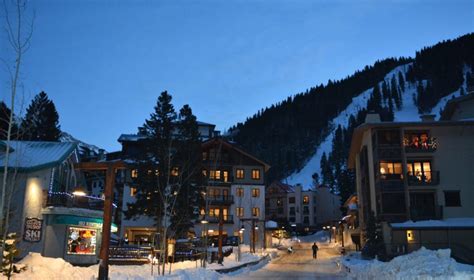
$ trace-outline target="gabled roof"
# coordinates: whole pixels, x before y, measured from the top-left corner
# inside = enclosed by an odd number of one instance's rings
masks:
[[[271,188],[274,187],[279,188],[282,192],[289,193],[293,193],[294,191],[294,187],[288,184],[283,183],[279,181],[275,181],[267,187]]]
[[[255,161],[264,166],[265,170],[265,172],[269,170],[271,166],[263,161],[250,154],[246,152],[241,148],[237,147],[237,145],[229,142],[220,137],[216,137],[202,143],[202,147],[204,148],[209,147],[216,144],[221,144],[225,147],[232,149],[245,156]]]
[[[33,171],[52,167],[61,163],[73,153],[77,146],[77,142],[57,142],[35,141],[9,141],[10,150],[8,168],[16,168],[20,171]],[[0,168],[4,167],[6,153],[2,150],[0,153]],[[1,141],[2,145],[6,145],[6,141]]]
[[[217,125],[213,124],[200,121],[197,121],[198,126],[205,126],[214,127]]]

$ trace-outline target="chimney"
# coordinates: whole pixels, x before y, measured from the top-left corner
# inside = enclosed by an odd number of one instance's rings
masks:
[[[434,122],[435,120],[435,116],[437,115],[431,114],[425,114],[420,116],[422,122]]]
[[[365,123],[380,123],[381,121],[380,116],[379,114],[372,111],[370,112],[368,112],[365,118]]]

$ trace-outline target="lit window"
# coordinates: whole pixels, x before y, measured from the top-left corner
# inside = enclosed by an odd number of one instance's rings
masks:
[[[260,216],[260,208],[256,207],[253,207],[252,210],[252,214],[255,218],[256,217]]]
[[[138,176],[138,170],[136,169],[132,169],[131,172],[131,177],[133,178],[137,178]]]
[[[96,245],[97,237],[96,239],[97,234],[96,230],[87,228],[71,227],[68,230],[67,250],[67,254],[80,255],[96,255]]]
[[[243,207],[237,207],[236,210],[236,215],[239,217],[243,217],[244,215],[244,211]]]
[[[238,197],[243,197],[244,195],[244,189],[240,187],[238,189],[237,187],[236,193]]]
[[[244,169],[237,169],[236,172],[236,178],[239,179],[244,179]]]
[[[277,206],[281,206],[282,204],[282,198],[278,198],[277,201],[276,205],[277,203]]]
[[[402,164],[399,162],[380,162],[380,168],[379,170],[381,179],[402,179]]]
[[[228,171],[222,171],[223,175],[223,180],[224,182],[228,182],[229,180]]]
[[[260,178],[260,170],[258,169],[253,169],[252,172],[252,179],[257,180],[261,179]]]
[[[309,204],[309,196],[305,195],[304,197],[303,195],[303,204]]]
[[[431,165],[430,161],[412,161],[407,163],[408,179],[410,184],[411,183],[431,183],[432,179],[432,174]]]
[[[207,177],[207,171],[208,170],[204,169],[202,171],[203,176],[206,177]]]
[[[179,175],[179,171],[178,167],[173,167],[171,171],[171,176],[177,176]]]
[[[219,170],[210,170],[210,174],[209,178],[212,180],[220,180],[221,176],[221,171]]]
[[[252,197],[259,197],[260,195],[260,189],[256,188],[253,188],[252,191]]]
[[[134,197],[137,193],[137,189],[133,187],[131,187],[130,190],[130,196]]]

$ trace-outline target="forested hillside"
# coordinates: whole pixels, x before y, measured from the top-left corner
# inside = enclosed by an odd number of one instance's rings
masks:
[[[351,174],[347,174],[345,164],[353,128],[362,122],[368,109],[379,112],[386,121],[406,119],[401,115],[408,109],[403,106],[414,106],[419,113],[429,113],[439,100],[457,90],[464,91],[464,85],[472,81],[470,71],[474,65],[474,34],[468,34],[453,40],[445,41],[418,51],[414,58],[391,58],[376,62],[373,66],[369,66],[340,81],[330,81],[325,85],[316,86],[262,110],[242,123],[238,123],[230,129],[229,137],[249,151],[272,165],[268,180],[283,179],[301,170],[316,153],[320,144],[326,145],[329,141],[328,154],[318,157],[322,164],[305,176],[310,176],[315,173],[314,179],[332,185],[336,191],[345,179],[351,181]],[[342,119],[343,125],[334,121]],[[345,176],[350,178],[340,178]]]

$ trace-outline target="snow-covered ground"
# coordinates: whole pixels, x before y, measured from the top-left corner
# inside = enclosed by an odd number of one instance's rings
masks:
[[[324,152],[327,156],[331,152],[334,133],[330,132],[326,137],[315,149],[314,155],[310,157],[302,169],[294,173],[283,181],[289,185],[302,184],[304,189],[310,189],[312,186],[312,175],[316,172],[321,173],[320,161]],[[416,93],[416,84],[405,82],[405,88],[402,92],[403,107],[399,110],[394,107],[394,117],[395,121],[402,122],[420,121],[420,114],[412,96]],[[349,118],[352,115],[356,116],[359,110],[365,109],[368,101],[372,92],[372,88],[362,92],[357,96],[353,98],[351,103],[337,116],[331,122],[330,127],[334,130],[340,125],[347,128]],[[444,108],[447,102],[452,98],[460,96],[460,88],[454,92],[440,99],[436,106],[431,110],[431,114],[435,114],[439,120],[439,111]],[[395,68],[386,75],[384,79],[389,87],[394,74],[398,83],[398,72],[402,72],[406,81],[406,73],[410,64],[399,66]],[[463,73],[473,70],[466,67]],[[383,81],[380,81],[378,86],[382,86]],[[466,88],[465,81],[462,87]]]
[[[143,265],[124,265],[126,266],[113,265],[109,266],[109,275],[111,279],[118,280],[129,280],[134,279],[138,280],[153,279],[174,279],[178,280],[203,279],[217,279],[222,276],[214,270],[216,269],[229,268],[235,267],[243,264],[256,261],[268,254],[274,258],[276,255],[276,249],[271,249],[257,252],[257,254],[249,254],[249,246],[242,246],[240,263],[236,259],[236,248],[234,248],[234,253],[224,259],[224,265],[214,264],[208,264],[207,269],[200,268],[200,263],[195,261],[187,261],[174,263],[171,270],[171,274],[161,277],[156,275],[157,266],[153,266],[155,271],[154,276],[151,275],[151,267],[149,264]],[[60,258],[46,258],[37,253],[32,253],[19,262],[27,267],[26,271],[19,274],[15,274],[13,279],[18,280],[34,279],[37,280],[57,280],[96,279],[98,272],[98,265],[83,267],[74,266]],[[165,271],[168,273],[168,266]]]
[[[423,248],[410,254],[397,257],[389,262],[382,262],[375,260],[362,260],[359,253],[354,253],[342,258],[341,263],[350,270],[348,276],[353,279],[384,279],[388,280],[393,279],[462,279],[474,279],[474,266],[461,264],[450,257],[450,249],[430,250]]]

